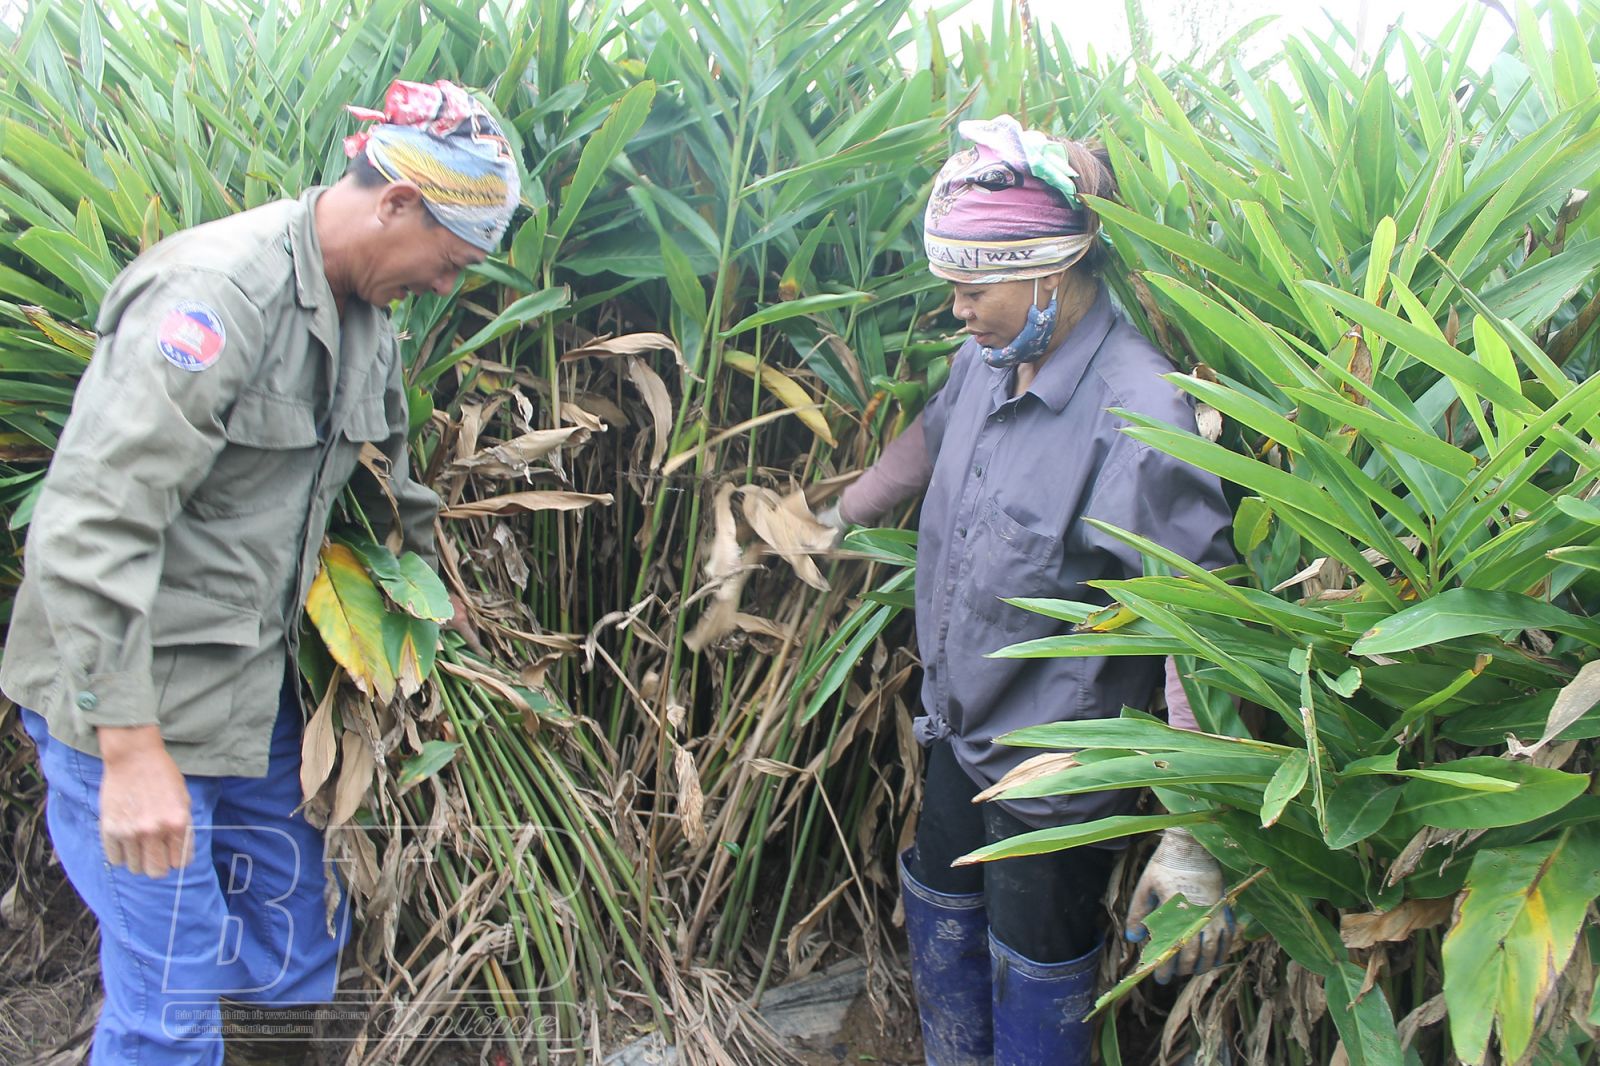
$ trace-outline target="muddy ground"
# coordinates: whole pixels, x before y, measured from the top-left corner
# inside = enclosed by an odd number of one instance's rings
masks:
[[[86,1060],[89,1041],[100,1003],[97,929],[92,917],[27,827],[14,826],[11,853],[0,855],[0,885],[17,885],[0,899],[0,1062],[8,1066],[79,1066]],[[920,1066],[923,1060],[915,1011],[903,997],[890,996],[875,1010],[865,994],[855,996],[836,1032],[790,1043],[802,1066],[862,1066]],[[491,1047],[457,1044],[438,1047],[427,1060],[432,1066],[498,1066],[511,1060]],[[1124,1063],[1150,1062],[1147,1031],[1142,1038],[1137,1026],[1123,1025]],[[336,1039],[318,1049],[318,1066],[342,1063],[349,1045]],[[24,876],[18,885],[16,859],[23,859]],[[899,985],[908,986],[904,973],[896,973]]]

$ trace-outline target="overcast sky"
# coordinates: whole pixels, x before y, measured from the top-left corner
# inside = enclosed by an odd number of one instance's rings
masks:
[[[1140,0],[1158,51],[1187,55],[1196,26],[1211,40],[1219,41],[1258,16],[1273,15],[1277,20],[1261,34],[1250,58],[1265,59],[1282,37],[1308,28],[1319,31],[1329,26],[1329,16],[1354,31],[1362,27],[1361,38],[1369,48],[1381,38],[1388,25],[1399,20],[1414,37],[1433,37],[1463,5],[1461,0],[1327,0],[1321,4],[1312,0]],[[1130,49],[1124,0],[1028,0],[1035,21],[1055,24],[1070,43],[1081,41],[1102,55],[1121,57]],[[1474,49],[1474,66],[1482,66],[1497,52],[1509,33],[1505,19],[1488,9]],[[961,23],[989,24],[993,0],[973,0],[964,11],[946,21],[944,28],[953,34]],[[922,0],[923,6],[935,7],[935,0]],[[1480,6],[1477,0],[1465,0],[1472,6]]]

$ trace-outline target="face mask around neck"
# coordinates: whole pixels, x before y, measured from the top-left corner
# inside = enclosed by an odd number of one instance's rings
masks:
[[[1037,305],[1038,282],[1035,278],[1033,298],[1028,308],[1026,324],[1014,339],[1002,348],[981,347],[979,353],[988,366],[1003,369],[1037,361],[1046,352],[1055,328],[1058,311],[1058,296],[1053,293],[1047,306],[1041,310]]]

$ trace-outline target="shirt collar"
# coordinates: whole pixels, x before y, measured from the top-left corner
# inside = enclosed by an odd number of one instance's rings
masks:
[[[313,331],[331,351],[336,351],[339,328],[338,308],[326,276],[325,265],[315,225],[315,204],[326,188],[318,186],[306,190],[299,199],[299,210],[291,216],[288,237],[295,275],[298,302],[303,307],[314,310]]]
[[[1089,310],[1039,370],[1029,389],[1055,413],[1060,413],[1071,398],[1088,367],[1113,325],[1113,315],[1108,292],[1104,285],[1099,285],[1095,299]]]
[[[1115,322],[1107,288],[1103,284],[1098,286],[1096,296],[1089,309],[1059,346],[1046,358],[1025,394],[1033,394],[1055,413],[1059,414],[1070,400],[1088,367]],[[1012,370],[994,370],[994,383],[998,396],[1008,397],[1012,379]]]
[[[319,241],[315,227],[315,203],[326,189],[320,186],[308,189],[298,198],[299,209],[292,214],[288,234],[296,279],[298,299],[303,307],[314,308],[332,302],[331,290],[328,284]]]

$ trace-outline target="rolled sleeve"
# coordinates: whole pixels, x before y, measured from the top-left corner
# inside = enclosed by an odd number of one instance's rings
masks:
[[[38,580],[71,709],[86,727],[145,725],[159,722],[152,678],[151,612],[162,567],[165,533],[191,490],[204,478],[224,445],[224,416],[253,372],[263,342],[260,313],[228,279],[202,271],[179,271],[130,294],[113,293],[93,360],[83,377],[34,512],[24,562]],[[216,327],[208,343],[222,342],[195,359],[174,345],[174,315],[195,314]]]

